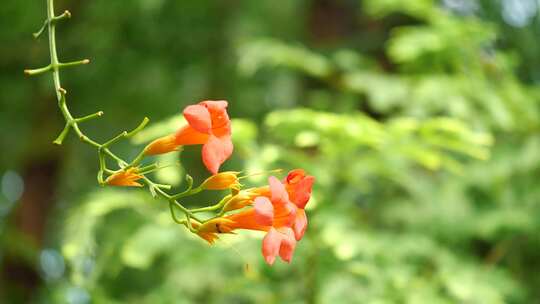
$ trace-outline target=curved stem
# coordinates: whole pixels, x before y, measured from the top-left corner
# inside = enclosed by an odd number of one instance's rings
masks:
[[[48,22],[47,23],[48,31],[50,56],[55,89],[57,96],[58,102],[61,103],[62,95],[60,91],[61,87],[60,76],[59,78],[58,62],[59,64],[56,46],[55,29],[55,22],[51,22],[55,18],[54,11],[54,0],[47,0],[47,18]]]
[[[195,213],[204,212],[208,212],[217,210],[223,208],[225,204],[229,201],[230,197],[231,196],[225,196],[224,198],[220,200],[217,204],[205,207],[198,208],[194,209],[191,209],[191,212]],[[220,216],[222,215],[222,212],[221,212],[217,215]]]

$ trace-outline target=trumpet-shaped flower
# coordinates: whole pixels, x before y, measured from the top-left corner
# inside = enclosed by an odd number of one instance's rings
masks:
[[[226,110],[228,105],[227,101],[204,101],[196,105],[192,105],[185,108],[184,112],[184,116],[188,122],[188,125],[178,131],[175,135],[177,144],[184,145],[203,144],[202,152],[203,162],[209,171],[216,175],[222,163],[229,158],[233,151],[233,145],[231,139],[231,124],[228,114]]]
[[[209,171],[213,174],[217,173],[222,163],[230,157],[233,151],[233,145],[231,139],[231,125],[227,110],[228,102],[223,101],[204,101],[197,104],[186,107],[183,112],[185,118],[188,124],[180,129],[174,134],[157,139],[148,145],[145,149],[145,155],[153,155],[165,153],[177,150],[179,146],[188,145],[203,145],[202,150],[202,156],[203,162]]]

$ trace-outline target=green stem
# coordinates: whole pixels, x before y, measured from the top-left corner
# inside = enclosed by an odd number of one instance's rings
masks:
[[[174,204],[171,202],[169,202],[169,208],[171,215],[172,219],[178,224],[187,224],[187,220],[179,220],[176,216],[175,212],[174,211]]]
[[[115,137],[110,140],[106,142],[101,145],[102,148],[106,148],[127,136],[128,133],[125,131]]]
[[[144,150],[142,150],[130,164],[130,166],[136,166],[144,159],[145,155]],[[157,166],[156,167],[157,169]]]
[[[52,67],[50,64],[46,66],[41,68],[33,69],[28,69],[24,70],[24,73],[30,76],[38,75],[49,71],[53,68]]]
[[[126,136],[128,137],[132,137],[133,136],[142,130],[148,123],[150,121],[148,117],[144,117],[144,118],[142,121],[136,128],[129,132],[128,133]]]
[[[214,211],[220,209],[221,207],[221,205],[217,204],[215,205],[204,207],[192,209],[191,210],[193,213],[208,212]]]
[[[77,118],[75,120],[76,123],[86,122],[86,121],[100,117],[104,114],[103,111],[100,111],[93,114],[88,115],[83,117]]]
[[[54,0],[47,0],[47,17],[48,21],[47,24],[49,36],[49,44],[51,64],[53,71],[53,77],[55,89],[57,96],[58,102],[60,102],[62,98],[62,95],[60,91],[61,85],[58,68],[58,62],[59,64],[56,46],[55,23],[51,21],[55,18],[54,11]]]
[[[214,211],[222,208],[227,203],[230,198],[230,196],[227,196],[222,199],[217,204],[210,206],[193,209],[190,210],[194,213]],[[217,215],[219,216],[223,215],[221,213]]]
[[[201,184],[199,187],[191,189],[189,187],[186,191],[173,195],[172,198],[174,199],[178,199],[184,197],[193,195],[198,193],[202,191],[203,189]]]
[[[69,132],[70,128],[71,130],[71,125],[68,123],[66,123],[64,128],[57,138],[52,142],[56,145],[61,145],[63,141]]]
[[[83,60],[70,62],[64,63],[58,63],[57,67],[60,68],[70,67],[75,66],[82,65],[90,63],[90,61],[89,59],[85,59]]]

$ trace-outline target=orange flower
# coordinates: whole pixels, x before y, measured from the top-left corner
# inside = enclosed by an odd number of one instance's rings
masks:
[[[233,145],[231,139],[231,123],[226,109],[229,104],[225,101],[203,101],[196,105],[191,105],[185,108],[183,112],[184,116],[189,124],[178,130],[175,134],[166,136],[158,139],[149,144],[145,149],[145,155],[153,155],[165,153],[176,150],[179,146],[186,145],[203,145],[202,152],[203,163],[211,173],[216,174],[219,170],[222,163],[230,157],[233,151]]]
[[[137,168],[129,168],[129,169],[115,173],[108,177],[105,182],[109,185],[114,186],[127,186],[142,187],[142,184],[135,182],[143,177],[143,176],[139,174]]]
[[[300,240],[303,236],[307,228],[308,220],[304,209],[311,196],[312,188],[315,178],[312,176],[306,175],[304,170],[300,169],[291,170],[283,182],[291,200],[297,207],[296,219],[293,225],[293,228],[296,240]]]
[[[304,208],[308,203],[311,196],[312,188],[315,179],[313,176],[307,175],[303,169],[296,169],[289,172],[287,176],[283,181],[290,201],[296,205],[296,216],[293,222],[292,227],[295,237],[297,241],[301,240],[307,228],[308,220]],[[245,193],[254,196],[252,197],[262,196],[270,198],[272,194],[269,186],[263,186],[265,187],[254,188],[245,190]],[[243,206],[244,208],[247,204]]]
[[[304,235],[307,225],[307,218],[304,208],[310,198],[314,177],[306,175],[302,169],[296,169],[289,173],[282,183],[272,175],[269,179],[269,186],[244,190],[234,195],[224,207],[225,211],[239,209],[251,204],[252,207],[230,215],[213,219],[202,224],[198,231],[199,235],[210,243],[214,242],[220,233],[231,233],[237,229],[259,230],[267,232],[263,240],[262,252],[266,262],[272,266],[278,254],[286,263],[291,261],[297,243]],[[243,203],[231,203],[235,200],[241,201]]]
[[[292,228],[296,217],[296,211],[297,207],[289,201],[288,195],[284,186],[278,179],[273,176],[269,178],[270,188],[270,198],[263,196],[256,197],[253,203],[253,207],[235,214],[230,215],[212,220],[205,223],[198,229],[204,233],[229,233],[236,229],[244,229],[266,231],[267,233],[263,241],[262,251],[266,262],[270,265],[274,263],[275,259],[278,254],[285,262],[290,262],[296,245],[296,242]]]
[[[238,177],[239,172],[228,171],[226,172],[222,172],[214,175],[206,179],[202,184],[202,188],[208,190],[224,190],[232,188],[239,188],[240,184]]]

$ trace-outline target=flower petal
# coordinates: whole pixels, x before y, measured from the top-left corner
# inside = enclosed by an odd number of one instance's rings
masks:
[[[174,136],[176,145],[193,145],[204,144],[208,141],[209,135],[204,133],[199,132],[189,125],[187,125],[177,131]]]
[[[298,208],[296,212],[296,218],[293,227],[295,238],[298,242],[301,240],[307,228],[308,220],[304,209],[303,209]]]
[[[308,202],[311,196],[312,188],[315,178],[312,176],[308,176],[299,181],[298,184],[295,186],[293,191],[294,195],[291,195],[291,201],[295,203],[299,208],[303,209]]]
[[[210,100],[206,100],[199,103],[209,109],[209,111],[218,111],[226,109],[228,105],[228,102],[224,100],[216,100],[218,101]]]
[[[254,202],[253,206],[255,210],[255,219],[258,224],[265,226],[272,226],[274,213],[274,209],[269,199],[265,197],[257,197]]]
[[[185,108],[183,112],[185,118],[191,127],[199,132],[209,134],[212,127],[212,121],[211,116],[209,110],[205,106],[201,105],[190,105]]]
[[[221,165],[225,160],[229,158],[233,150],[233,146],[230,137],[223,137],[219,138],[212,135],[208,138],[208,141],[203,145],[202,154],[203,162],[209,171],[213,174],[217,174]]]
[[[212,128],[212,133],[218,137],[225,136],[230,136],[231,132],[231,125],[230,120],[228,114],[226,110],[228,103],[223,100],[218,101],[204,101],[199,104],[205,106],[208,110],[210,114],[211,118]]]
[[[231,220],[234,222],[229,226],[233,229],[246,229],[251,230],[268,231],[271,227],[264,225],[259,224],[256,220],[256,212],[254,208],[249,208],[242,211],[226,216],[226,218]]]
[[[293,255],[296,245],[296,241],[293,230],[289,228],[283,228],[278,231],[282,234],[282,238],[279,251],[279,254],[283,261],[290,263],[292,260]]]
[[[282,234],[273,228],[271,228],[263,239],[262,250],[263,257],[264,257],[266,262],[270,265],[274,264],[275,259],[279,252],[282,238]]]
[[[288,194],[287,194],[285,186],[275,177],[270,175],[269,179],[269,183],[271,192],[271,199],[273,203],[284,203],[289,201]]]
[[[305,171],[302,169],[295,169],[290,171],[284,181],[284,183],[290,184],[294,184],[302,180],[305,176]]]
[[[277,228],[282,227],[292,227],[295,221],[296,217],[296,211],[297,207],[293,203],[289,202],[274,204],[274,215],[273,226]]]
[[[208,242],[209,245],[213,245],[218,238],[219,240],[219,238],[216,233],[200,232],[198,232],[197,235],[203,239]]]

